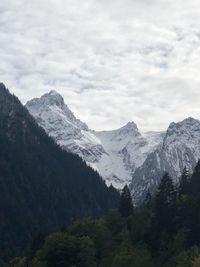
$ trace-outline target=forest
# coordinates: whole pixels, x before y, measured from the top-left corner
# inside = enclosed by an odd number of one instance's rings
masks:
[[[196,167],[193,174],[190,175],[185,167],[178,186],[173,184],[173,180],[166,172],[164,175],[157,190],[154,194],[148,193],[144,203],[138,207],[133,206],[129,189],[126,185],[122,191],[118,209],[113,209],[104,217],[96,220],[88,218],[63,227],[61,230],[46,237],[40,232],[32,241],[26,255],[15,259],[9,263],[8,267],[67,267],[132,267],[200,267],[200,161]]]
[[[65,224],[81,218],[89,217],[98,218],[106,214],[110,208],[114,208],[118,206],[119,194],[113,187],[108,188],[97,172],[88,167],[82,159],[75,155],[62,150],[37,124],[25,108],[16,97],[10,94],[3,84],[0,84],[0,266],[14,257],[22,254],[26,251],[26,247],[39,231],[46,235],[58,230]]]

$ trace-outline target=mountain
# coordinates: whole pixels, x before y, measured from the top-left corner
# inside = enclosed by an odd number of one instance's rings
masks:
[[[154,132],[140,133],[135,122],[130,122],[121,128],[113,131],[96,131],[92,130],[84,123],[77,119],[64,102],[63,98],[56,91],[52,91],[39,98],[33,99],[25,105],[36,120],[45,130],[60,146],[66,150],[79,155],[103,177],[108,185],[112,184],[114,186],[121,189],[126,184],[130,184],[130,186],[135,203],[140,202],[145,196],[148,190],[154,191],[164,173],[167,172],[175,179],[174,182],[177,183],[179,177],[185,166],[192,172],[200,157],[200,121],[192,118],[188,118],[178,123],[171,123],[166,132]]]
[[[191,174],[200,158],[200,121],[193,118],[187,118],[181,122],[175,123],[171,123],[168,128],[163,140],[155,151],[149,154],[147,158],[144,162],[134,173],[133,177],[130,188],[131,187],[133,198],[136,203],[142,200],[145,196],[148,190],[153,191],[155,190],[165,172],[168,172],[170,176],[174,178],[174,182],[177,183],[180,176],[185,166]]]
[[[103,131],[99,132],[89,129],[87,125],[76,118],[65,103],[63,97],[55,91],[51,91],[40,98],[36,98],[26,103],[26,106],[29,111],[34,117],[40,126],[64,149],[80,156],[103,177],[108,185],[111,184],[117,188],[122,188],[125,184],[130,183],[135,169],[142,165],[148,154],[155,150],[160,142],[162,141],[164,134],[163,132],[152,132],[141,134],[134,122],[130,122],[121,128],[113,131]]]
[[[95,136],[92,132],[90,132],[87,125],[76,118],[70,110],[67,105],[64,104],[64,98],[55,91],[51,91],[50,93],[44,95],[40,98],[33,99],[26,104],[26,106],[29,111],[34,117],[40,126],[42,126],[45,130],[60,146],[66,150],[77,154],[83,158],[88,162],[94,162],[105,152],[99,140]]]
[[[45,132],[36,122],[26,109],[15,96],[10,94],[3,84],[0,84],[0,241],[0,263],[23,252],[30,241],[39,231],[46,234],[51,232],[76,219],[89,216],[96,217],[103,215],[111,208],[117,207],[119,196],[116,190],[112,187],[108,188],[98,174],[85,164],[80,157],[62,150]],[[74,118],[69,111],[69,116],[75,125],[86,129],[86,126]],[[57,99],[58,103],[61,99]]]
[[[100,160],[95,163],[95,166],[99,172],[106,180],[108,184],[113,184],[115,187],[120,188],[124,187],[124,185],[130,183],[134,172],[146,159],[148,154],[155,150],[158,145],[163,137],[163,132],[152,132],[146,133],[142,135],[139,131],[136,124],[134,122],[130,122],[122,128],[115,130],[111,131],[95,132],[95,134],[101,141],[106,153],[101,156]]]

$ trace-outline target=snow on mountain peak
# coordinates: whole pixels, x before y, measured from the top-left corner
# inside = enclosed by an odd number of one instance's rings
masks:
[[[37,121],[41,121],[39,123],[45,129],[47,128],[45,126],[48,121],[49,126],[52,124],[60,122],[61,123],[60,127],[62,127],[62,125],[70,126],[70,128],[74,127],[75,128],[79,128],[87,130],[88,126],[84,123],[77,119],[73,113],[68,107],[65,103],[63,98],[59,93],[54,90],[50,91],[50,92],[45,94],[39,98],[35,98],[27,102],[26,106],[31,114],[35,117]]]
[[[136,124],[133,122],[128,122],[126,125],[115,131],[118,131],[118,134],[124,135],[128,135],[131,134],[133,136],[137,136],[141,135]]]
[[[170,124],[167,130],[166,135],[164,139],[163,144],[164,146],[168,146],[176,142],[177,143],[186,142],[191,142],[191,143],[200,137],[200,121],[196,119],[189,117],[180,122],[177,123],[173,122]]]
[[[56,91],[55,90],[51,90],[46,96],[44,94],[44,98],[47,97],[45,98],[49,98],[49,100],[53,101],[49,103],[55,104],[62,107],[64,104],[64,100],[62,96]]]
[[[171,177],[173,178],[175,183],[177,183],[180,176],[185,166],[186,166],[189,171],[192,172],[197,163],[200,158],[200,121],[193,118],[189,118],[177,123],[174,122],[170,124],[163,140],[156,150],[149,154],[147,158],[141,166],[137,168],[133,176],[131,187],[133,196],[136,201],[140,201],[144,197],[148,190],[155,190],[165,172],[168,172]]]
[[[93,131],[89,129],[87,125],[79,120],[75,116],[65,103],[63,97],[55,91],[51,91],[40,98],[36,98],[28,102],[26,106],[35,119],[56,142],[64,149],[80,156],[92,167],[97,170],[104,179],[108,185],[113,184],[116,188],[121,188],[132,181],[131,186],[134,199],[138,202],[144,195],[146,190],[154,188],[158,185],[160,179],[165,171],[168,171],[171,176],[175,178],[179,176],[185,165],[192,170],[200,157],[200,121],[193,118],[189,118],[177,123],[174,122],[170,124],[166,132],[156,132],[140,133],[137,126],[134,122],[129,122],[121,128],[110,131]]]
[[[56,90],[51,90],[50,92],[45,95],[58,95],[62,97]]]
[[[159,138],[155,138],[151,133],[146,137],[142,136],[134,122],[129,122],[121,128],[115,130],[98,132],[90,130],[86,124],[77,119],[65,103],[63,97],[55,91],[51,91],[40,98],[36,98],[26,103],[26,106],[31,114],[35,117],[36,120],[55,141],[62,147],[68,151],[78,154],[81,157],[92,167],[97,170],[106,181],[108,185],[111,184],[118,188],[122,188],[125,184],[130,183],[134,170],[143,163],[147,156],[151,151],[155,150],[160,140]]]
[[[174,123],[176,122],[172,122],[169,126],[167,131],[175,131],[180,129],[184,130],[185,129],[190,129],[190,130],[195,128],[198,127],[199,127],[199,122],[200,124],[199,120],[195,119],[191,117],[189,117],[180,122]]]
[[[141,136],[141,135],[136,124],[133,122],[128,122],[128,123],[120,128],[114,130],[106,131],[100,131],[96,132],[97,135],[103,137],[105,136],[111,140],[109,141],[115,141],[113,140],[120,142],[122,141],[124,145],[129,141],[136,137]]]
[[[193,118],[189,118],[177,123],[174,122],[170,124],[166,132],[156,132],[140,133],[137,126],[134,122],[129,122],[121,128],[110,131],[91,131],[86,124],[77,119],[65,103],[63,97],[55,91],[51,91],[40,98],[36,98],[28,102],[26,106],[35,119],[56,142],[64,149],[80,156],[103,177],[108,185],[112,184],[117,188],[121,188],[126,184],[131,183],[132,194],[136,203],[142,200],[145,196],[148,189],[155,190],[164,172],[168,172],[174,178],[176,183],[185,165],[191,172],[200,158],[200,121]]]
[[[130,122],[129,122],[125,125],[122,127],[120,128],[122,129],[126,129],[132,131],[138,131],[138,128],[136,123],[132,121]]]
[[[43,103],[47,105],[56,105],[62,108],[64,105],[64,100],[62,96],[56,91],[55,90],[51,90],[49,93],[45,94],[40,98]]]

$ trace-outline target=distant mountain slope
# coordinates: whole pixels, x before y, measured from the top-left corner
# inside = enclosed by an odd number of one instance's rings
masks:
[[[147,134],[141,134],[138,129],[136,124],[134,122],[130,122],[121,128],[113,131],[95,132],[95,135],[100,139],[102,144],[104,148],[107,153],[102,155],[99,161],[95,162],[95,166],[99,172],[103,177],[106,177],[106,181],[110,184],[111,183],[117,187],[122,187],[126,184],[130,184],[132,176],[136,168],[140,166],[145,160],[148,154],[155,150],[158,145],[161,141],[163,137],[163,132],[154,132]]]
[[[45,130],[56,142],[58,144],[66,150],[77,154],[83,158],[88,162],[92,162],[97,160],[101,155],[104,151],[100,141],[89,130],[87,125],[74,117],[74,115],[64,103],[63,97],[55,91],[51,91],[50,93],[44,95],[40,98],[33,99],[26,104],[26,107],[36,120]]]
[[[108,185],[112,184],[117,188],[122,188],[126,183],[130,183],[134,172],[136,168],[142,165],[148,154],[155,150],[160,142],[161,142],[164,135],[164,132],[152,132],[142,135],[138,130],[137,126],[134,122],[130,122],[123,127],[119,129],[111,131],[106,131],[98,132],[90,130],[86,124],[75,118],[75,117],[64,102],[63,98],[56,91],[52,91],[49,93],[44,95],[40,98],[33,99],[26,104],[26,106],[30,112],[35,118],[37,122],[41,125],[50,136],[52,136],[57,143],[66,150],[79,155],[91,166],[98,171],[105,180]]]
[[[133,198],[136,202],[141,201],[145,196],[148,190],[152,191],[156,188],[160,181],[164,173],[164,172],[168,172],[172,177],[175,177],[175,183],[178,183],[178,178],[181,174],[185,166],[186,166],[191,173],[194,169],[197,163],[200,158],[200,121],[192,118],[188,118],[178,123],[171,123],[169,127],[163,140],[159,146],[154,152],[150,153],[145,161],[135,172],[132,180],[131,187]]]
[[[119,195],[113,188],[106,187],[104,182],[97,173],[90,168],[77,156],[63,150],[41,129],[16,97],[10,94],[3,84],[0,84],[0,262],[23,252],[28,243],[39,231],[47,233],[60,228],[65,224],[77,218],[88,216],[96,217],[102,215],[109,209],[117,206]],[[86,127],[80,122],[75,120],[72,114],[70,114],[75,123],[84,129]]]
[[[164,172],[168,171],[171,176],[176,177],[176,183],[185,165],[192,172],[200,157],[200,121],[190,118],[178,123],[171,123],[166,132],[154,132],[140,133],[135,122],[130,122],[121,128],[113,131],[103,131],[99,132],[90,130],[87,125],[76,118],[64,102],[63,98],[54,90],[40,98],[34,99],[28,102],[26,106],[39,124],[43,127],[48,134],[53,137],[58,144],[65,149],[82,157],[88,164],[98,171],[105,180],[107,184],[112,184],[117,188],[121,188],[126,184],[130,184],[134,201],[137,202],[144,198],[148,190],[154,190],[158,184]]]

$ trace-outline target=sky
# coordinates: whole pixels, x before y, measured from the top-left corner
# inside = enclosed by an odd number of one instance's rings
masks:
[[[0,0],[0,80],[24,103],[32,98],[41,96],[51,90],[55,90],[62,94],[66,103],[79,119],[87,123],[91,129],[100,130],[110,130],[123,126],[129,121],[134,121],[141,131],[165,130],[171,121],[179,121],[190,116],[200,119],[200,0],[70,0]]]

